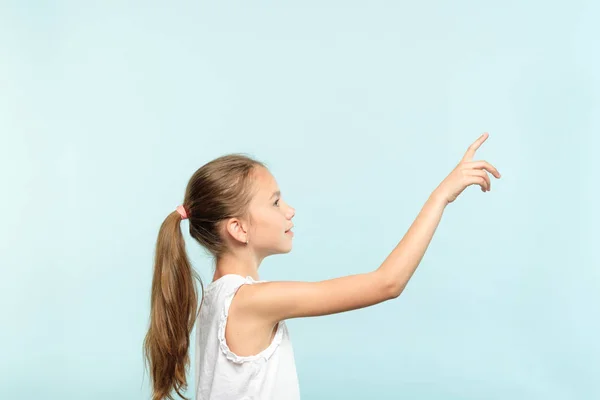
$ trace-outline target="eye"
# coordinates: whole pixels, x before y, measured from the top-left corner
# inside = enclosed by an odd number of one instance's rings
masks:
[[[278,205],[278,203],[280,200],[281,199],[277,199],[277,200],[274,204],[274,205]]]

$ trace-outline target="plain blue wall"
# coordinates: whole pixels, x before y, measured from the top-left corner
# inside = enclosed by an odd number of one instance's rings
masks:
[[[462,2],[351,2],[347,1],[153,3],[38,1],[0,3],[0,169],[3,178],[0,299],[2,306],[0,398],[7,399],[149,399],[149,379],[143,370],[142,341],[147,329],[154,243],[161,222],[182,200],[187,180],[200,165],[227,152],[245,152],[267,163],[283,191],[284,198],[297,209],[293,252],[267,258],[259,270],[262,280],[321,280],[375,269],[402,238],[430,193],[458,162],[467,147],[485,130],[491,135],[475,157],[493,163],[503,175],[487,194],[472,186],[448,207],[420,267],[400,298],[370,308],[325,317],[289,320],[303,399],[599,399],[600,356],[597,163],[600,120],[600,7],[596,1]],[[190,257],[206,283],[212,278],[210,261],[190,237],[184,224]],[[193,394],[193,365],[189,375]]]

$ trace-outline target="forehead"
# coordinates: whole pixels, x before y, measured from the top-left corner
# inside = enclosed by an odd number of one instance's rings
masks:
[[[263,168],[258,168],[255,174],[255,181],[257,188],[257,196],[265,198],[270,198],[274,192],[280,190],[276,180],[271,173],[267,170]]]

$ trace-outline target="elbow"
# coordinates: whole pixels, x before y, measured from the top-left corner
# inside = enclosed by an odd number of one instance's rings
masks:
[[[394,299],[400,296],[400,295],[404,289],[405,285],[400,283],[397,278],[393,277],[386,273],[377,271],[378,279],[378,285],[380,288],[383,287],[382,291],[388,299]]]
[[[398,298],[403,291],[405,287],[405,285],[391,284],[389,285],[388,286],[388,296],[391,300],[392,299]]]
[[[378,274],[377,283],[377,287],[383,287],[382,291],[388,299],[394,299],[401,295],[404,290],[406,286],[406,282],[402,282],[401,280],[394,276],[386,272],[377,269],[377,276]]]

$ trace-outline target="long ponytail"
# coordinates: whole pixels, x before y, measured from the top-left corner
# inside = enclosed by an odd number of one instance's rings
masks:
[[[174,390],[181,398],[186,399],[181,392],[187,389],[186,373],[190,363],[189,355],[190,337],[197,315],[198,292],[194,279],[199,279],[203,291],[202,280],[192,267],[185,250],[185,243],[181,230],[181,215],[176,211],[168,215],[160,228],[156,245],[151,294],[150,326],[144,340],[144,353],[149,366],[153,392],[152,399],[157,400],[167,399],[174,400],[170,393]]]

